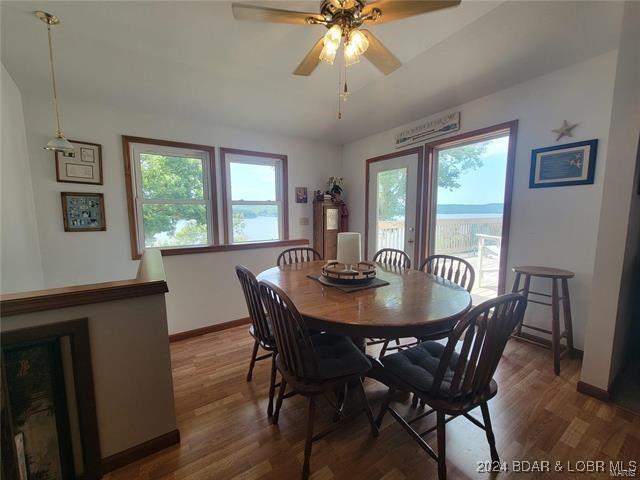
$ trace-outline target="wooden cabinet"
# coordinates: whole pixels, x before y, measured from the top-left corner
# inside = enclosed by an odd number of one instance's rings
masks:
[[[328,260],[335,259],[337,252],[337,234],[342,231],[346,231],[348,227],[347,219],[348,214],[344,202],[340,201],[325,200],[319,201],[314,199],[313,206],[313,222],[314,232],[313,247],[322,255],[323,259]]]

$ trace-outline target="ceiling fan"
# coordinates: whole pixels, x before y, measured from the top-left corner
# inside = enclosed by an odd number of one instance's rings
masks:
[[[362,54],[384,74],[388,75],[401,66],[401,62],[369,30],[359,28],[366,24],[381,24],[458,5],[461,0],[323,0],[320,5],[320,13],[293,11],[240,3],[232,3],[233,14],[236,20],[307,25],[322,25],[328,29],[325,35],[318,40],[293,72],[295,75],[308,76],[312,73],[321,61],[333,64],[341,44],[343,45],[344,66],[348,66],[358,62]]]

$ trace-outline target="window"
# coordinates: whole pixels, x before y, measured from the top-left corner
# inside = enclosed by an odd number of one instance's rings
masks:
[[[132,257],[139,260],[145,248],[161,248],[164,255],[170,255],[267,247],[278,241],[278,246],[300,245],[309,243],[306,239],[289,240],[288,231],[287,174],[287,155],[220,148],[221,161],[220,172],[216,171],[215,148],[210,146],[135,137],[123,136],[123,145]],[[221,229],[217,221],[221,211],[224,222]],[[218,211],[218,197],[222,198],[222,208]],[[224,233],[224,244],[220,244],[220,233]]]
[[[216,244],[218,235],[216,221],[217,216],[215,197],[215,164],[213,147],[204,146],[129,137],[123,137],[124,142],[127,171],[131,178],[129,196],[129,209],[133,210],[132,249],[139,256],[145,247],[178,247]]]
[[[267,242],[288,239],[287,188],[287,156],[281,155],[221,148],[223,192],[224,226],[225,243]]]

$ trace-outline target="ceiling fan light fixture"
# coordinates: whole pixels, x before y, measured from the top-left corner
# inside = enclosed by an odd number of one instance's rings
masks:
[[[366,36],[358,29],[354,29],[349,32],[344,48],[344,55],[345,65],[348,66],[358,63],[360,60],[360,56],[369,48],[369,42]]]
[[[350,66],[355,64],[360,61],[360,56],[357,51],[351,43],[347,43],[344,47],[344,56],[345,66]]]
[[[348,40],[348,44],[349,48],[353,50],[355,54],[360,55],[364,54],[369,47],[369,41],[364,33],[358,29],[353,29],[349,34]]]
[[[333,25],[326,33],[323,40],[324,45],[319,57],[323,61],[329,64],[333,65],[338,49],[339,49],[342,37],[342,28],[338,25]]]
[[[337,53],[337,48],[332,44],[325,44],[319,56],[320,60],[333,66]]]

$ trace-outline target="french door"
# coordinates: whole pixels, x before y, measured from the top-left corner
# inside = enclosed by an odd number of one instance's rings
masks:
[[[404,251],[411,259],[414,265],[419,251],[416,243],[419,239],[417,230],[420,219],[419,210],[420,171],[422,167],[423,149],[419,147],[367,160],[367,199],[366,248],[367,258],[371,259],[375,252],[383,248],[392,248]]]
[[[464,258],[472,265],[476,273],[473,291],[474,302],[480,302],[504,293],[514,165],[517,121],[440,140],[426,145],[429,170],[425,201],[425,235],[426,254],[444,254]]]

